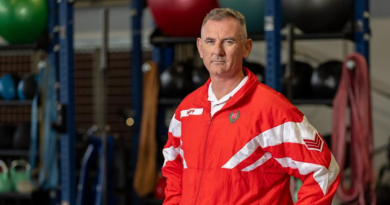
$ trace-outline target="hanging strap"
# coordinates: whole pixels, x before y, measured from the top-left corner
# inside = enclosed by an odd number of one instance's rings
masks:
[[[56,189],[58,184],[58,169],[56,132],[53,130],[52,125],[55,121],[57,116],[56,109],[57,94],[55,89],[56,75],[56,67],[50,66],[47,70],[46,64],[42,62],[39,65],[39,86],[45,95],[43,123],[43,137],[40,148],[40,155],[38,155],[38,145],[39,141],[38,136],[38,94],[35,95],[32,103],[31,128],[30,160],[30,164],[33,170],[39,170],[39,178],[37,184],[39,187],[45,190],[52,189]],[[50,65],[55,65],[51,63]]]
[[[346,157],[346,137],[347,133],[345,119],[347,109],[349,108],[350,114],[350,142],[351,180],[351,187],[348,188],[343,185],[344,178],[341,170],[340,186],[337,193],[341,200],[346,203],[363,205],[372,204],[376,204],[376,199],[373,187],[374,177],[372,158],[373,138],[372,131],[371,95],[367,64],[364,57],[357,53],[348,56],[344,63],[340,84],[335,98],[333,102],[333,121],[332,144],[332,151],[340,167],[344,168]]]

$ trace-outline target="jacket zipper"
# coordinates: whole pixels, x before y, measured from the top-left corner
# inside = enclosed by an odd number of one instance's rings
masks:
[[[207,130],[206,137],[204,145],[204,149],[203,158],[202,168],[200,177],[199,182],[198,190],[195,198],[194,205],[196,205],[198,200],[199,195],[202,182],[203,175],[204,171],[204,168],[206,156],[206,151],[207,143],[209,136],[208,138],[210,128],[211,126],[212,118],[210,113],[210,116],[209,125]]]

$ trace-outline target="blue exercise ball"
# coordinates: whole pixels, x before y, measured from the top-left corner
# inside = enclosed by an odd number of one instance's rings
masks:
[[[5,100],[10,100],[15,99],[17,95],[16,92],[16,86],[19,80],[15,75],[11,74],[4,74],[0,79],[0,97]]]
[[[247,32],[250,34],[260,34],[264,32],[264,26],[265,4],[265,0],[247,0],[243,1],[233,0],[218,0],[219,5],[222,7],[226,7],[240,12],[245,16],[247,28]],[[281,27],[285,27],[285,22],[282,14],[281,13],[282,23]]]

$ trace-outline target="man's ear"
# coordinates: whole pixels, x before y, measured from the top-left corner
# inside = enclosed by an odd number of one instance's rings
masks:
[[[252,48],[252,39],[246,39],[245,41],[244,50],[245,48],[244,54],[244,58],[247,58],[251,52]]]
[[[202,57],[203,59],[203,52],[202,43],[202,39],[201,38],[197,38],[197,48],[201,59]]]

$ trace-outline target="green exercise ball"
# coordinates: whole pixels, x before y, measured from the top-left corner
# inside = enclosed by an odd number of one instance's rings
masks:
[[[220,7],[225,7],[230,8],[236,10],[240,12],[245,16],[248,34],[259,34],[264,32],[264,26],[265,4],[265,0],[246,0],[242,1],[234,0],[218,0]],[[282,16],[282,23],[281,27],[284,27],[285,23]]]
[[[13,44],[33,43],[38,39],[46,27],[47,15],[47,7],[46,0],[0,0],[0,34],[8,43]]]

